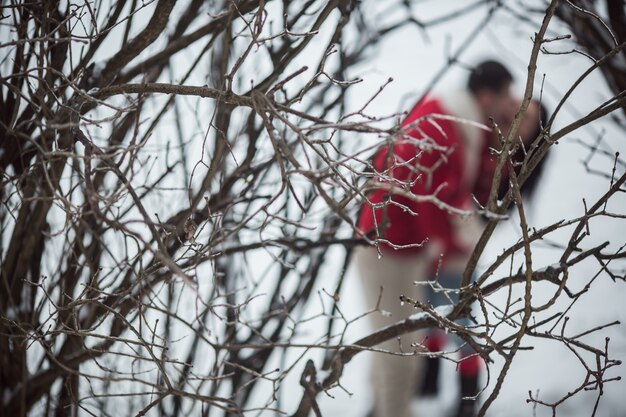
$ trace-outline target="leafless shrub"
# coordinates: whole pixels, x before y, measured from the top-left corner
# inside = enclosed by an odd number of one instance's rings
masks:
[[[482,408],[481,416],[495,399],[518,350],[535,338],[548,338],[564,344],[588,371],[578,390],[551,404],[531,396],[529,400],[554,408],[580,390],[597,389],[599,402],[607,371],[619,363],[609,355],[609,346],[590,346],[579,339],[605,325],[574,336],[567,331],[567,311],[550,310],[557,300],[568,297],[573,305],[583,293],[569,290],[572,269],[589,258],[598,263],[598,275],[588,278],[587,288],[600,278],[625,279],[614,266],[626,256],[624,249],[610,250],[608,243],[591,247],[584,244],[594,218],[624,219],[625,214],[607,209],[607,203],[625,188],[624,161],[596,144],[589,152],[612,159],[608,190],[598,201],[588,202],[585,214],[538,230],[527,227],[519,188],[553,144],[600,118],[619,114],[625,103],[624,6],[608,0],[608,21],[594,8],[595,2],[552,2],[543,16],[529,61],[525,99],[512,129],[502,135],[499,168],[509,163],[518,124],[533,93],[537,55],[558,43],[545,34],[555,15],[572,28],[577,49],[593,58],[588,73],[602,71],[614,93],[602,106],[559,130],[551,129],[552,118],[528,153],[504,200],[499,203],[495,186],[487,207],[476,209],[490,218],[465,272],[459,304],[443,312],[415,300],[405,299],[426,313],[352,341],[344,340],[345,331],[354,321],[344,317],[338,303],[350,248],[358,244],[378,244],[354,233],[355,212],[373,185],[439,204],[437,196],[415,196],[406,191],[406,185],[372,171],[368,159],[376,147],[407,133],[397,126],[402,114],[370,115],[367,102],[354,112],[346,107],[347,95],[359,82],[346,76],[385,35],[404,25],[416,25],[424,30],[476,7],[507,8],[498,2],[476,2],[432,23],[410,17],[387,27],[375,27],[364,17],[367,5],[353,2],[160,1],[2,2],[1,29],[0,163],[2,170],[0,325],[0,359],[1,415],[148,414],[182,415],[251,414],[264,410],[321,415],[315,396],[337,385],[355,355],[397,335],[427,327],[442,327],[457,333],[487,359],[500,354],[506,362]],[[478,260],[495,227],[512,203],[518,210],[523,238],[505,251],[470,285]],[[558,264],[537,270],[532,263],[532,245],[555,231],[573,227]],[[298,410],[284,409],[278,397],[286,376],[320,349],[327,353],[325,363],[305,362]],[[493,316],[490,295],[522,285],[524,296]],[[335,271],[335,288],[320,293],[315,290],[331,257],[345,256],[344,268]],[[526,261],[521,270],[493,280],[493,271],[520,252]],[[545,304],[533,303],[531,287],[540,280],[553,284],[553,294]],[[314,319],[329,329],[323,338],[303,341],[302,330]],[[453,321],[468,315],[476,302],[483,314],[477,327],[463,328]],[[304,307],[319,297],[325,309],[318,317],[304,317]],[[252,396],[255,387],[269,387],[265,403]],[[302,352],[295,361],[286,361],[293,349]],[[269,368],[272,356],[282,363],[280,369]],[[508,328],[506,337],[493,337],[500,328]],[[373,146],[363,146],[362,137],[369,137]],[[335,335],[336,323],[345,330]]]

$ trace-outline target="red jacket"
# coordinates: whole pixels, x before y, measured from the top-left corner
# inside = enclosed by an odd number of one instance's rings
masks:
[[[480,158],[487,142],[485,132],[454,121],[439,118],[435,115],[447,115],[477,121],[478,109],[467,93],[462,93],[466,109],[462,105],[463,100],[453,97],[446,99],[429,97],[416,105],[401,125],[411,138],[396,140],[393,145],[393,155],[389,155],[389,146],[382,147],[375,155],[373,165],[377,173],[383,173],[391,167],[391,171],[385,174],[400,181],[414,182],[410,188],[411,194],[427,196],[438,190],[437,198],[448,205],[461,209],[472,209],[472,192],[481,168]],[[403,196],[389,194],[387,190],[376,189],[368,195],[369,202],[376,204],[390,200],[408,208],[416,215],[393,203],[374,209],[368,204],[364,204],[359,215],[358,228],[371,239],[379,238],[387,240],[394,245],[401,246],[423,243],[427,238],[430,244],[437,242],[439,251],[444,254],[464,253],[468,250],[459,241],[451,214],[430,202],[417,202]],[[401,253],[418,253],[422,248],[412,247],[397,249]],[[431,138],[434,143],[447,150],[437,150],[427,146],[430,141],[424,138]],[[416,127],[412,125],[419,119],[432,114],[434,123],[427,120],[419,122]],[[394,252],[396,250],[382,241],[381,250]],[[432,172],[432,177],[426,172],[436,164],[440,164]],[[407,161],[412,161],[406,165],[398,165]],[[379,230],[377,235],[375,223]]]

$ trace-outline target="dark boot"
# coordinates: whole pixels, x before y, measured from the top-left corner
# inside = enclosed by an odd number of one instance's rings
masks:
[[[438,393],[438,387],[440,367],[441,359],[438,357],[427,357],[422,381],[417,386],[417,390],[416,394],[419,396],[436,396]],[[432,331],[425,340],[424,344],[430,353],[440,352],[444,347],[446,340],[446,334],[440,331]]]
[[[419,388],[418,395],[421,396],[436,396],[438,393],[438,387],[439,377],[440,363],[441,359],[438,357],[427,357],[426,360],[424,376],[422,383]]]
[[[479,374],[476,373],[471,375],[460,375],[460,397],[461,397],[457,411],[454,415],[454,417],[475,417],[477,414],[477,400],[463,399],[463,397],[473,397],[477,395],[479,391],[478,384]]]
[[[454,417],[477,417],[476,401],[470,400],[464,400],[462,399],[460,403],[456,413],[455,412]]]

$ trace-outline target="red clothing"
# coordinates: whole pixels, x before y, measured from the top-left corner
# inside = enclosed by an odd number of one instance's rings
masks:
[[[465,156],[467,141],[463,136],[463,131],[456,122],[439,118],[436,115],[456,116],[446,109],[443,100],[430,97],[418,104],[410,113],[402,125],[411,138],[397,140],[393,145],[393,155],[389,155],[389,146],[382,147],[374,157],[373,164],[377,172],[383,173],[390,167],[394,167],[386,175],[403,182],[414,182],[410,189],[411,193],[418,196],[429,196],[439,189],[436,195],[439,200],[451,206],[462,209],[470,209],[472,205],[471,193],[473,185],[466,181],[468,160]],[[359,214],[358,228],[370,238],[381,238],[399,246],[422,243],[425,239],[438,242],[442,253],[447,254],[468,251],[459,246],[451,219],[451,214],[430,202],[415,202],[404,196],[390,195],[388,191],[379,189],[369,193],[368,198],[371,203],[376,204],[390,200],[407,207],[417,215],[412,214],[403,208],[391,203],[379,208],[373,209],[366,203]],[[416,128],[410,126],[414,121],[429,115],[434,115],[432,119],[437,125],[427,120],[419,122]],[[435,150],[428,146],[431,141],[424,138],[431,138],[437,145],[446,147],[446,150]],[[420,247],[398,249],[402,253],[418,253]],[[392,247],[382,242],[381,249],[394,252]],[[427,171],[436,164],[440,164],[432,172],[432,178]],[[377,223],[379,230],[379,234],[374,230]],[[478,146],[483,149],[485,141]],[[411,162],[398,167],[407,160]],[[478,166],[470,168],[476,172]]]

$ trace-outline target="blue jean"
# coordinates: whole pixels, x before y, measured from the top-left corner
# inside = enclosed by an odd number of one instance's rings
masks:
[[[437,277],[431,279],[437,282],[441,288],[432,288],[434,287],[425,283],[424,290],[427,302],[434,308],[452,303],[457,304],[459,299],[461,275],[462,271],[444,271],[439,273]],[[461,348],[461,352],[462,356],[473,354],[474,350],[467,344],[462,341],[458,336],[450,338],[456,346]],[[472,324],[469,318],[466,317],[456,320],[456,323],[463,326],[468,326]],[[431,333],[439,332],[441,330],[432,330]],[[473,276],[472,281],[475,280]]]

